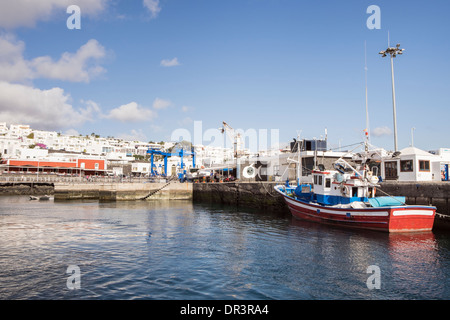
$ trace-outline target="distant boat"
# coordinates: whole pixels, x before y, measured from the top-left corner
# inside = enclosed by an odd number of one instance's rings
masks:
[[[403,232],[430,231],[433,227],[436,210],[435,206],[405,205],[406,197],[376,196],[378,179],[369,172],[366,165],[373,153],[368,151],[367,143],[361,166],[362,170],[358,171],[341,158],[337,160],[334,167],[337,170],[316,170],[312,171],[313,179],[313,184],[303,184],[299,181],[297,186],[278,185],[273,188],[282,195],[293,216],[297,218],[322,223],[357,228],[369,229],[390,232]]]
[[[50,198],[50,196],[46,195],[39,197],[39,200],[49,200]]]
[[[39,198],[35,196],[30,196],[30,199],[28,200],[39,200]]]

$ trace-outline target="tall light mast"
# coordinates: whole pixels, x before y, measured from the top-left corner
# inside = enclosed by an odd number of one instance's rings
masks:
[[[394,75],[393,58],[394,58],[398,55],[404,54],[403,53],[404,49],[400,49],[400,44],[397,44],[396,47],[389,47],[385,50],[378,53],[382,55],[382,57],[386,57],[388,53],[389,54],[391,59],[391,69],[392,87],[393,109],[394,134],[394,147],[396,152],[398,151],[397,136],[397,129],[396,110],[395,89],[394,79]]]

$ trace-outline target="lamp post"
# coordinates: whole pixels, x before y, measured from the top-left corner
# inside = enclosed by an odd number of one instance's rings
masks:
[[[400,49],[400,44],[397,44],[396,47],[389,47],[385,50],[378,53],[382,55],[382,57],[386,57],[388,53],[389,54],[391,59],[391,69],[392,87],[393,109],[394,132],[394,146],[395,150],[393,151],[398,151],[397,138],[397,131],[396,110],[395,89],[394,79],[394,75],[393,58],[394,58],[398,55],[404,54],[403,53],[404,49]]]

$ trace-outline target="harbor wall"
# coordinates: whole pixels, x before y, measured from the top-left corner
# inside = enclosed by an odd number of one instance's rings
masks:
[[[152,192],[156,192],[148,198],[155,199],[192,199],[196,201],[215,202],[232,205],[271,209],[285,208],[282,199],[272,188],[280,182],[236,182],[214,183],[197,183],[193,184],[173,182],[166,186],[166,183],[51,183],[37,183],[24,182],[20,183],[0,183],[0,195],[31,195],[54,194],[56,199],[90,199],[113,200],[135,200],[146,196]],[[388,194],[394,196],[406,196],[406,204],[431,205],[436,206],[438,213],[450,216],[450,182],[403,182],[387,181],[381,183],[376,196]]]
[[[193,200],[197,202],[203,202],[218,203],[240,207],[245,207],[263,210],[280,211],[286,211],[288,209],[282,197],[274,190],[274,186],[280,183],[278,182],[228,182],[224,183],[197,183],[193,184]]]
[[[194,192],[193,199],[196,201],[203,201],[218,202],[231,205],[242,206],[248,206],[256,208],[261,208],[274,207],[273,209],[285,208],[281,196],[277,194],[273,187],[281,182],[249,182],[247,183],[230,182],[226,183],[202,183],[194,184]],[[389,195],[394,196],[405,196],[407,204],[416,205],[431,205],[436,206],[438,213],[450,216],[450,182],[423,182],[419,183],[403,182],[392,182],[390,181],[381,183],[376,195],[381,196]]]
[[[287,207],[282,197],[272,188],[280,182],[262,182],[242,183],[230,182],[228,183],[204,183],[194,184],[193,200],[200,202],[220,203],[233,206],[254,208],[262,210],[280,211],[289,212]],[[378,189],[377,196],[382,196],[387,194],[393,196],[406,196],[406,204],[429,205],[437,206],[437,213],[435,223],[435,227],[445,229],[450,229],[450,210],[449,206],[450,190],[450,183],[442,182],[416,183],[406,182],[383,182]]]
[[[174,182],[169,184],[167,183],[113,183],[91,184],[87,183],[59,184],[55,183],[54,200],[69,200],[96,199],[102,201],[121,201],[144,200],[192,200],[192,184]]]
[[[438,213],[450,216],[449,198],[450,198],[450,182],[418,182],[414,183],[410,182],[403,182],[387,181],[380,184],[380,187],[377,193],[377,196],[382,196],[384,192],[392,196],[406,196],[406,204],[416,205],[431,205],[436,206]]]
[[[52,195],[54,191],[54,187],[53,183],[34,183],[30,182],[26,183],[12,183],[10,182],[6,183],[2,182],[0,185],[0,195]]]

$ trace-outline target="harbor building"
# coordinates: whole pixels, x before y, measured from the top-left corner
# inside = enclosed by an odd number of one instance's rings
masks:
[[[392,155],[388,155],[381,158],[380,165],[381,176],[382,180],[411,181],[423,182],[428,181],[448,181],[449,179],[450,154],[449,149],[441,148],[433,153],[425,151],[415,147],[407,147]]]
[[[16,174],[27,175],[31,174],[38,175],[51,175],[74,176],[94,176],[104,175],[106,171],[106,160],[98,158],[88,158],[82,157],[61,159],[61,158],[50,157],[44,159],[34,160],[6,159],[1,165],[1,174]]]

